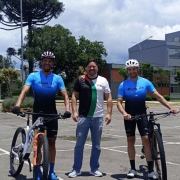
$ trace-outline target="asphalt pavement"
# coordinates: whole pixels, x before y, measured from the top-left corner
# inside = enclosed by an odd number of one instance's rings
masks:
[[[90,168],[89,165],[89,160],[91,149],[91,141],[87,140],[85,145],[82,171],[82,175],[75,178],[77,180],[94,180],[98,179],[109,180],[123,180],[127,179],[126,175],[130,168],[127,152],[127,148],[126,137],[124,129],[123,120],[122,115],[118,111],[114,104],[112,122],[108,125],[104,125],[103,133],[102,137],[101,146],[100,166],[99,170],[103,173],[103,177],[99,178],[89,175]],[[26,127],[26,120],[15,115],[8,113],[0,112],[0,180],[32,180],[33,174],[29,170],[27,163],[25,163],[23,168],[21,174],[16,178],[11,177],[9,173],[9,152],[12,138],[17,127]],[[158,120],[161,125],[166,156],[168,175],[168,180],[180,180],[180,113],[175,116],[171,116]],[[70,118],[66,120],[59,120],[59,129],[56,146],[57,148],[55,171],[58,176],[61,180],[65,180],[69,179],[67,175],[72,170],[73,160],[73,155],[75,143],[75,137],[76,123]],[[140,137],[138,131],[136,133],[136,167],[138,171],[138,175],[134,180],[141,179],[147,180],[147,168],[145,159],[140,159],[141,151],[141,142]],[[156,112],[167,112],[168,110],[164,107],[160,105],[156,104],[157,105],[150,106],[149,109]],[[58,112],[64,112],[64,106],[57,106]],[[180,107],[179,105],[175,104],[174,107]],[[106,106],[104,111],[106,113]]]

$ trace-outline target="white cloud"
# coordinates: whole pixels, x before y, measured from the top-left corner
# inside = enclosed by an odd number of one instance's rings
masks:
[[[139,42],[151,36],[155,39],[164,40],[166,33],[172,33],[170,32],[180,31],[180,22],[179,18],[180,14],[180,0],[134,0],[77,0],[79,1],[71,0],[63,0],[65,7],[65,11],[60,15],[58,19],[54,19],[50,21],[50,25],[60,24],[66,28],[68,28],[76,38],[83,35],[88,39],[92,41],[103,41],[106,48],[108,52],[108,56],[106,58],[108,63],[123,63],[128,57],[128,48],[133,46],[132,41]],[[19,31],[7,32],[0,35],[1,41],[0,49],[0,53],[5,50],[11,45],[16,44],[20,44],[20,29]]]

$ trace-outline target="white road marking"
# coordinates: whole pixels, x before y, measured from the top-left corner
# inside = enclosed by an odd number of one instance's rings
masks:
[[[172,163],[173,162],[168,162],[166,161],[167,164],[173,165],[180,166],[180,164]]]
[[[13,138],[9,138],[5,139],[0,140],[2,141],[13,140],[11,139]]]
[[[126,151],[120,151],[120,150],[112,149],[112,147],[111,148],[108,148],[108,147],[101,147],[101,149],[109,150],[114,152],[124,153],[124,154],[127,154],[127,152]],[[172,162],[166,162],[167,164],[170,164],[170,165],[177,165],[177,166],[180,166],[180,164],[177,164]],[[92,145],[91,144],[88,144],[86,143],[85,145],[88,146],[92,147]],[[136,156],[140,157],[142,155],[136,154]],[[69,141],[70,142],[76,143],[76,141]],[[138,146],[142,146],[142,145],[138,145]],[[137,146],[137,145],[136,146]]]
[[[73,149],[63,150],[55,150],[61,152],[74,151],[74,147]]]
[[[166,142],[163,144],[168,145],[180,145],[180,142]]]

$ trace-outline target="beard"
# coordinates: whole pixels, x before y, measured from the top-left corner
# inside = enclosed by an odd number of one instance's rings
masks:
[[[133,73],[129,75],[131,79],[132,78],[137,78],[138,74],[137,73]]]
[[[92,70],[87,73],[91,76],[94,76],[98,73],[96,71]]]

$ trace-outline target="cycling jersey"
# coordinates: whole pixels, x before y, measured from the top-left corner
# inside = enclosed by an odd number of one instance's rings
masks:
[[[148,80],[144,78],[140,77],[137,78],[139,79],[135,82],[131,81],[130,78],[129,78],[123,82],[119,85],[118,94],[118,98],[123,98],[125,101],[125,111],[129,114],[133,115],[146,113],[146,106],[145,104],[147,91],[151,92],[149,93],[154,93],[156,90],[152,83]]]
[[[88,76],[86,75],[82,75],[76,80],[73,91],[78,92],[79,94],[79,103],[80,101],[79,108],[79,116],[90,117],[103,117],[103,113],[104,97],[104,93],[111,93],[108,82],[105,78],[101,76],[97,76],[97,78],[93,79],[88,78]]]
[[[34,112],[39,112],[41,111],[45,113],[57,113],[55,101],[56,92],[59,90],[61,91],[65,90],[65,87],[64,82],[61,76],[51,73],[47,76],[41,71],[39,72],[31,73],[28,77],[25,84],[32,87],[32,88],[34,95],[34,103],[33,108]]]

